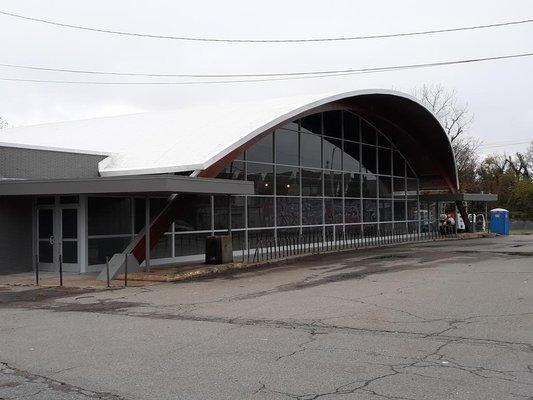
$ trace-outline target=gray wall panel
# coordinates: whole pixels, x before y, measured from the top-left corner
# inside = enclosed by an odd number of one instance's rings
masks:
[[[98,177],[98,162],[106,158],[106,156],[81,154],[52,151],[5,147],[0,147],[0,177],[6,178],[29,179],[51,179],[74,178],[85,178]]]
[[[32,270],[32,201],[30,197],[0,197],[0,274],[30,271]]]

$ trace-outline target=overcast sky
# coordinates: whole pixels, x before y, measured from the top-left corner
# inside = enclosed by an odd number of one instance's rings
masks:
[[[250,44],[206,43],[129,37],[61,28],[0,15],[0,63],[32,65],[46,67],[146,73],[263,73],[375,67],[495,56],[533,51],[533,24],[417,37],[322,43]],[[13,126],[174,108],[205,102],[219,102],[371,88],[395,89],[408,92],[423,84],[439,84],[456,90],[461,101],[468,103],[475,116],[470,134],[479,137],[487,145],[533,140],[533,57],[518,59],[373,74],[273,82],[182,86],[145,86],[63,85],[44,83],[0,82],[0,116]],[[112,0],[73,1],[65,0],[1,0],[0,10],[55,21],[106,29],[157,34],[240,39],[244,38],[273,39],[370,35],[467,26],[533,18],[533,0],[455,0],[439,1],[417,0],[329,1],[301,0],[238,1]],[[118,81],[122,80],[155,81],[159,79],[86,76],[63,73],[16,70],[0,67],[0,77],[45,79]],[[484,153],[523,150],[527,144],[482,149]],[[180,78],[164,78],[175,81]]]

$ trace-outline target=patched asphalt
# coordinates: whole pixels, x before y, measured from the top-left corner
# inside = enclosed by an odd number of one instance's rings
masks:
[[[99,289],[0,287],[0,399],[320,399],[533,399],[533,236],[508,237],[415,244],[318,256],[218,276],[206,280],[121,289]]]

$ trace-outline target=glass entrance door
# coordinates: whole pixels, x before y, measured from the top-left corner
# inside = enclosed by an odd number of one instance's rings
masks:
[[[55,263],[56,259],[55,254],[55,241],[54,230],[55,211],[53,206],[49,207],[37,209],[37,224],[38,240],[37,247],[39,268],[44,269],[55,269]]]
[[[78,249],[78,209],[73,207],[60,207],[60,226],[61,230],[60,253],[62,257],[62,261],[67,270],[79,270],[78,266],[79,262]]]

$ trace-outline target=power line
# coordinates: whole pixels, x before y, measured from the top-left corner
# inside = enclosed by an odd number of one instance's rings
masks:
[[[13,78],[0,77],[0,80],[5,81],[45,83],[83,84],[106,85],[183,85],[206,84],[242,83],[251,82],[262,82],[303,79],[329,77],[332,76],[341,76],[373,73],[412,69],[464,64],[527,57],[533,56],[533,52],[518,54],[462,60],[419,64],[414,64],[346,70],[333,71],[292,73],[280,74],[283,76],[267,78],[235,80],[182,81],[170,82],[172,81],[138,82],[122,82],[80,81]],[[267,74],[255,74],[242,75],[234,74],[232,75],[175,75],[173,76],[190,77],[253,77],[272,76]],[[160,76],[155,74],[145,74],[142,76]]]
[[[479,149],[488,149],[495,148],[512,146],[524,144],[529,144],[533,142],[530,140],[528,141],[519,141],[503,143],[497,143],[482,145],[479,146]]]
[[[389,70],[413,68],[456,64],[486,61],[491,61],[503,59],[526,57],[533,55],[533,53],[523,53],[521,54],[500,56],[435,63],[416,64],[381,67],[374,67],[359,69],[323,70],[313,71],[307,71],[272,73],[238,74],[171,74],[149,73],[117,72],[72,69],[54,68],[0,63],[0,67],[56,72],[98,75],[129,76],[150,77],[171,77],[194,78],[241,78],[274,77],[296,76],[317,75],[329,75],[374,72],[382,70]]]
[[[397,33],[358,36],[320,38],[296,39],[234,39],[218,38],[178,36],[150,34],[95,28],[59,22],[31,17],[0,10],[0,14],[16,18],[67,28],[82,30],[101,33],[127,36],[157,39],[165,39],[185,41],[210,42],[241,43],[297,43],[320,42],[349,41],[358,40],[377,39],[416,36],[474,30],[493,28],[516,25],[531,23],[533,19],[520,20],[489,24],[461,27]]]

